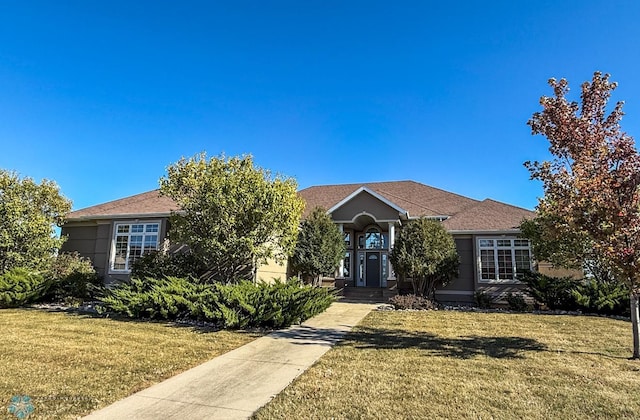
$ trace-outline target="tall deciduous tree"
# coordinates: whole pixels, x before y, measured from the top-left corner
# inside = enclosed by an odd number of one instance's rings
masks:
[[[60,225],[71,208],[71,202],[60,194],[59,188],[53,181],[43,180],[39,184],[29,177],[22,178],[16,173],[0,169],[0,274],[12,268],[19,267],[34,269],[44,269],[64,241],[64,238],[58,237],[55,231],[55,225]]]
[[[434,300],[436,287],[445,285],[458,274],[459,258],[453,237],[446,230],[439,221],[431,219],[421,218],[412,221],[402,228],[389,257],[396,273],[402,277],[411,279],[415,294],[426,296]]]
[[[204,152],[188,159],[183,158],[168,167],[166,176],[160,179],[160,192],[174,199],[181,210],[172,216],[169,236],[172,241],[188,245],[191,250],[210,270],[209,279],[232,282],[250,274],[254,276],[258,265],[272,258],[279,262],[285,261],[292,253],[297,236],[299,223],[304,204],[297,194],[297,184],[294,179],[271,174],[268,170],[255,166],[251,156],[233,157],[220,156],[208,159]]]
[[[332,275],[345,255],[345,245],[343,235],[324,209],[317,207],[312,212],[301,224],[295,249],[291,261],[293,269],[299,272],[306,278],[312,278],[315,284],[319,284],[322,275]]]
[[[540,213],[554,217],[577,237],[583,237],[588,240],[598,258],[606,262],[615,278],[629,286],[634,348],[633,358],[640,358],[638,302],[640,290],[640,158],[633,138],[622,131],[620,125],[623,103],[618,101],[609,113],[606,107],[617,84],[609,81],[609,75],[595,72],[591,82],[582,83],[580,103],[566,99],[570,87],[565,79],[548,81],[555,94],[551,97],[543,96],[540,101],[544,110],[535,113],[528,123],[534,134],[542,134],[548,139],[553,159],[549,161],[525,163],[531,173],[532,178],[543,181],[544,195],[537,207]]]

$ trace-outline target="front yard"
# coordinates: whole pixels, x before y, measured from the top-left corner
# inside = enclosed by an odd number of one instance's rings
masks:
[[[34,411],[30,418],[74,418],[105,406],[135,392],[253,340],[257,336],[248,333],[221,331],[209,332],[187,327],[178,327],[167,324],[116,320],[27,309],[6,310],[0,310],[0,330],[3,336],[0,345],[0,418],[17,418],[7,412],[13,396],[23,395],[30,396]]]
[[[349,335],[347,340],[333,349],[256,415],[257,419],[280,418],[452,418],[497,419],[518,418],[537,419],[560,418],[638,418],[640,414],[640,361],[628,361],[632,347],[629,323],[605,318],[520,314],[429,311],[425,312],[373,312]]]

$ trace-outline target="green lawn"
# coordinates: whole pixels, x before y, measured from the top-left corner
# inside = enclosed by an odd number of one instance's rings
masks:
[[[0,343],[0,418],[17,418],[7,411],[13,395],[29,395],[36,410],[29,418],[73,418],[88,413],[223,353],[240,346],[256,338],[255,334],[222,331],[211,332],[159,323],[124,321],[37,310],[18,309],[14,310],[0,310],[0,329],[2,336]]]
[[[631,330],[628,322],[592,317],[494,313],[469,313],[446,311],[422,312],[373,312],[349,335],[347,340],[330,351],[275,399],[256,414],[256,418],[412,418],[429,419],[446,418],[503,419],[522,418],[531,419],[640,418],[640,362],[626,359],[631,355]]]

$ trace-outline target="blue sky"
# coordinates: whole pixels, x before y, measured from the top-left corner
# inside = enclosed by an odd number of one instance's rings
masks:
[[[76,209],[154,189],[168,164],[205,150],[211,155],[252,153],[258,165],[296,178],[301,188],[312,185],[410,179],[478,199],[487,197],[533,209],[541,192],[540,184],[530,180],[523,161],[548,158],[546,139],[532,136],[526,122],[539,107],[539,96],[552,93],[545,82],[551,77],[567,77],[577,98],[580,84],[598,70],[610,73],[619,86],[614,99],[626,101],[623,128],[631,135],[640,136],[640,2],[630,1],[415,1],[74,1],[0,1],[0,167],[37,179],[54,179]]]

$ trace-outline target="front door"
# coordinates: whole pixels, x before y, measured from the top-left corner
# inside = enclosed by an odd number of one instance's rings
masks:
[[[366,272],[365,283],[366,287],[381,287],[380,264],[380,252],[366,252]]]

